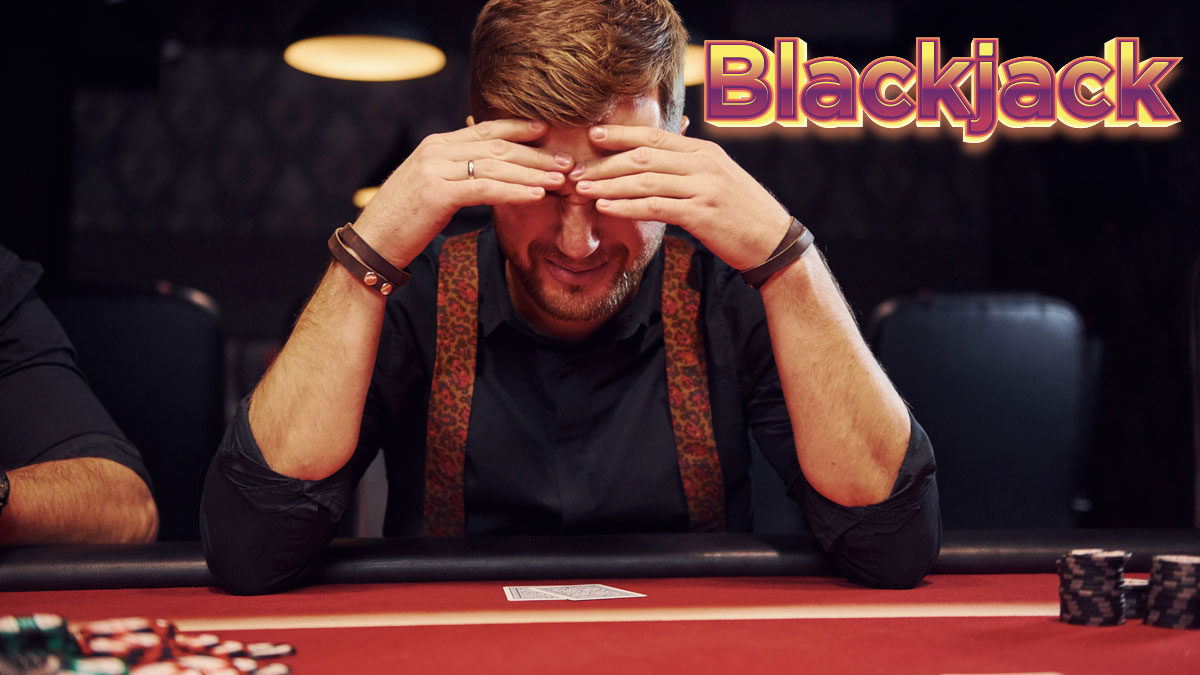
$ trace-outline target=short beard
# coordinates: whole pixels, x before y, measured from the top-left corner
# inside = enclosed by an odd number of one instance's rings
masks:
[[[516,251],[507,250],[504,239],[500,237],[501,247],[509,264],[508,268],[534,303],[551,318],[561,321],[590,321],[612,316],[637,289],[645,269],[659,246],[649,247],[644,258],[628,269],[629,250],[622,244],[613,249],[596,251],[583,262],[586,268],[614,262],[619,271],[599,296],[591,296],[587,286],[567,285],[564,291],[547,288],[546,273],[538,273],[547,260],[556,261],[564,258],[553,244],[536,241],[529,243],[526,253],[530,262],[530,267],[521,266]]]

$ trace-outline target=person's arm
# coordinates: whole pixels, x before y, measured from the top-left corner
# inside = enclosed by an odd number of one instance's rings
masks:
[[[301,316],[287,344],[250,397],[239,406],[207,475],[201,509],[201,536],[210,569],[222,587],[239,594],[273,592],[302,582],[306,569],[329,542],[355,484],[386,434],[387,420],[370,382],[381,376],[376,363],[385,315],[385,299],[336,264],[332,264]],[[461,206],[480,203],[519,203],[543,198],[546,187],[562,183],[565,165],[551,154],[519,144],[539,137],[547,127],[516,120],[500,120],[430,137],[393,173],[354,224],[355,231],[373,248],[399,268],[413,260],[413,281],[390,296],[401,304],[430,290],[432,263],[420,253]],[[389,326],[382,335],[398,337],[404,326]],[[468,175],[467,160],[474,160],[474,179]]]
[[[0,545],[75,543],[137,543],[155,541],[158,525],[157,510],[147,485],[133,470],[107,459],[92,457],[81,457],[39,463],[7,471],[10,486],[9,501],[0,514]]]
[[[282,475],[308,480],[325,479],[344,466],[354,452],[383,319],[384,298],[358,281],[341,266],[332,264],[298,321],[286,345],[251,396],[248,422],[267,465]],[[354,224],[355,230],[373,248],[398,267],[404,267],[430,243],[460,207],[479,204],[520,204],[543,198],[546,188],[561,185],[570,162],[523,144],[543,135],[547,125],[518,120],[495,120],[427,138],[387,180]],[[473,161],[474,176],[468,175],[467,161]]]
[[[800,260],[773,276],[762,289],[774,352],[794,431],[799,464],[813,487],[832,501],[849,507],[877,503],[889,495],[910,439],[907,409],[866,346],[836,284],[813,247]],[[596,210],[608,215],[673,223],[683,227],[732,268],[745,270],[760,264],[775,249],[787,229],[791,217],[772,195],[714,144],[653,128],[605,125],[590,129],[592,143],[617,153],[570,172],[580,194],[597,199]]]
[[[867,347],[831,274],[814,246],[791,266],[774,275],[761,289],[774,356],[792,430],[794,451],[807,484],[832,507],[850,509],[881,505],[894,495],[912,439],[908,410]],[[681,225],[733,269],[747,270],[763,262],[778,245],[790,222],[789,214],[766,189],[744,171],[715,144],[653,128],[604,125],[589,130],[593,144],[616,153],[570,172],[578,193],[595,199],[598,212],[617,217],[662,221]],[[935,557],[940,538],[940,519],[935,534],[928,523],[911,535],[919,548]],[[927,494],[924,480],[920,488],[901,492]],[[865,567],[876,570],[883,561],[867,561]]]
[[[800,465],[809,484],[827,499],[845,506],[863,506],[880,502],[889,496],[909,444],[910,430],[908,410],[865,343],[836,283],[815,247],[811,247],[799,260],[770,278],[761,289],[771,336],[771,342],[792,425]]]
[[[942,531],[933,452],[928,438],[916,420],[911,418],[909,440],[898,474],[886,499],[866,506],[846,506],[827,499],[807,482],[800,468],[792,423],[776,365],[767,319],[760,294],[742,282],[735,271],[726,269],[716,275],[715,291],[720,299],[713,311],[721,312],[738,358],[739,390],[742,394],[745,419],[762,454],[787,486],[787,493],[801,508],[809,532],[815,536],[836,566],[852,581],[875,587],[908,588],[919,582],[938,559]]]
[[[26,290],[14,306],[0,314],[0,443],[0,466],[5,468],[10,484],[9,502],[0,513],[0,545],[82,542],[92,543],[153,541],[158,529],[157,512],[140,455],[119,430],[76,367],[73,350],[57,320],[32,290]],[[37,276],[25,276],[24,285],[31,288]],[[12,296],[1,304],[12,305]]]

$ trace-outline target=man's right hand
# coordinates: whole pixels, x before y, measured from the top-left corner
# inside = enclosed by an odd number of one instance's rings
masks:
[[[555,154],[524,144],[536,140],[546,132],[548,124],[538,121],[503,119],[475,124],[468,118],[468,126],[452,132],[428,136],[390,176],[367,205],[354,225],[356,231],[373,248],[395,265],[403,266],[420,253],[445,226],[459,209],[466,206],[532,203],[544,197],[546,192],[562,186],[574,160],[564,153]],[[474,178],[469,175],[468,162],[473,163]]]

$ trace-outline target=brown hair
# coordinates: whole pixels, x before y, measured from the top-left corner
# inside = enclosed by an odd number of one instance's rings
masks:
[[[619,97],[658,93],[663,129],[677,130],[683,110],[683,61],[687,34],[670,0],[490,0],[480,13],[472,37],[469,101],[471,113],[478,122],[505,116],[542,120],[557,126],[583,126],[596,123],[611,111]]]

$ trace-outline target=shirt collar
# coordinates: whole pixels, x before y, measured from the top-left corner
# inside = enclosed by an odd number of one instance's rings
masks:
[[[478,317],[484,338],[490,337],[500,326],[507,325],[540,341],[551,343],[558,341],[535,332],[516,311],[508,290],[504,269],[505,260],[497,241],[493,224],[481,230],[478,241],[479,297]],[[661,245],[643,274],[643,279],[633,299],[613,316],[584,342],[590,344],[616,343],[634,336],[661,316],[661,282],[663,267],[663,253]]]

